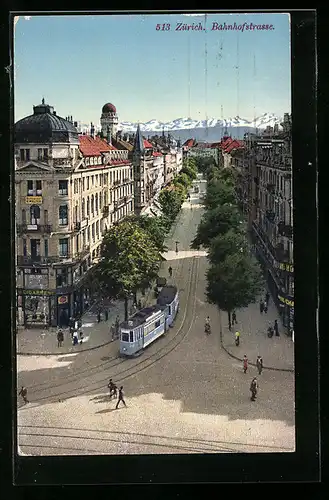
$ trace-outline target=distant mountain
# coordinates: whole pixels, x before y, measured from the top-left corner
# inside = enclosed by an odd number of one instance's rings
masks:
[[[164,131],[169,133],[176,139],[184,141],[189,138],[193,137],[198,140],[209,141],[209,142],[219,140],[224,134],[225,129],[227,129],[228,134],[241,140],[246,132],[255,132],[259,129],[264,129],[268,126],[272,127],[276,124],[280,125],[282,118],[270,113],[265,113],[253,120],[248,120],[237,116],[233,118],[224,119],[210,118],[207,120],[199,120],[188,118],[178,118],[168,122],[163,122],[153,119],[145,123],[139,124],[144,136],[159,135]],[[135,132],[138,124],[137,123],[125,121],[118,124],[118,129],[127,132]],[[89,132],[90,126],[79,122],[79,130],[83,132]],[[95,125],[96,132],[100,130],[100,125]]]

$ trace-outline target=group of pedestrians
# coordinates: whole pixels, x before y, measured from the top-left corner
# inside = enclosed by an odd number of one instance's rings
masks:
[[[110,389],[110,398],[118,399],[117,403],[115,408],[117,409],[120,403],[121,401],[126,408],[126,404],[124,398],[123,386],[120,387],[118,392],[117,386],[113,381],[111,378],[108,384],[108,388]]]
[[[263,368],[263,360],[261,356],[259,355],[258,354],[256,362],[256,366],[258,370],[259,375],[261,375]],[[243,370],[246,375],[248,369],[249,363],[248,359],[246,355],[244,355],[243,362]]]

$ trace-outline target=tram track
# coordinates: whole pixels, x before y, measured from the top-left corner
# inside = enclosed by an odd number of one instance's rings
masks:
[[[199,266],[199,260],[193,257],[188,283],[189,288],[186,300],[186,304],[182,320],[176,332],[165,345],[145,358],[144,356],[139,362],[116,373],[111,373],[111,377],[119,378],[121,382],[135,376],[139,373],[147,369],[172,352],[187,336],[192,326],[194,317],[193,313],[191,322],[186,332],[184,329],[185,319],[190,308],[193,304],[193,311],[195,311],[195,304],[196,298],[195,294],[198,274],[196,271]],[[104,385],[107,383],[110,376],[109,374],[104,378],[88,385],[88,389],[83,384],[83,380],[80,388],[75,388],[49,395],[49,391],[57,387],[63,387],[63,384],[51,385],[48,384],[44,389],[40,388],[33,392],[41,392],[48,391],[47,395],[31,401],[31,405],[41,402],[51,402],[51,400],[60,398],[67,399],[75,397],[78,395],[91,393],[100,389],[104,389]],[[124,359],[120,361],[113,366],[107,366],[100,375],[103,377],[105,372],[128,361]],[[73,383],[71,378],[65,384],[68,385]],[[25,406],[19,409],[21,411],[28,408]],[[77,378],[81,378],[80,374],[75,374]]]

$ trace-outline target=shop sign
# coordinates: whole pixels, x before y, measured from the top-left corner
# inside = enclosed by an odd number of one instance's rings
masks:
[[[22,289],[22,294],[28,296],[45,296],[54,295],[55,293],[55,291],[40,289]]]
[[[42,196],[26,196],[25,199],[25,203],[28,204],[34,204],[39,205],[37,204],[42,204],[43,199]]]
[[[278,294],[278,298],[280,302],[286,305],[287,305],[292,308],[294,307],[294,301],[292,297],[286,296],[282,294]]]
[[[38,230],[38,225],[32,224],[28,225],[27,226],[27,230],[32,230],[30,231],[34,230]]]
[[[278,268],[283,271],[285,271],[289,273],[294,273],[294,265],[292,264],[280,262],[278,264]]]
[[[68,303],[68,296],[66,295],[62,295],[58,297],[58,304],[62,304],[60,305]]]

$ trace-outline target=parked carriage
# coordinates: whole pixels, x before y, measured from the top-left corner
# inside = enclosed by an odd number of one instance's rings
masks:
[[[165,333],[171,327],[176,316],[179,306],[179,300],[177,287],[173,286],[164,286],[161,290],[158,297],[157,304],[142,309],[130,317],[128,321],[121,323],[120,328],[120,354],[126,356],[133,356],[141,353],[143,349]]]

